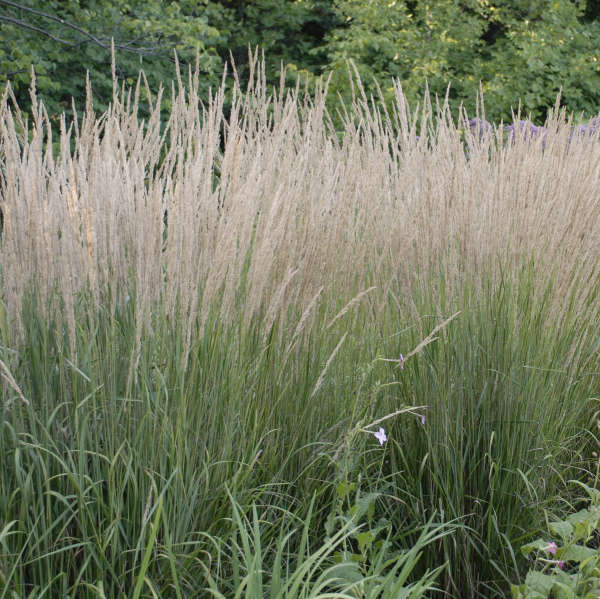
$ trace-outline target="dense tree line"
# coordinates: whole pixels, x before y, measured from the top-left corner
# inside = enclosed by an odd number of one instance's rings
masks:
[[[10,81],[20,104],[27,107],[32,64],[35,68],[37,87],[53,119],[71,108],[71,97],[80,108],[85,98],[85,73],[89,70],[98,110],[106,108],[112,94],[111,39],[115,42],[117,78],[132,84],[142,68],[153,91],[161,80],[168,86],[174,74],[174,49],[184,65],[193,63],[198,48],[202,95],[220,83],[224,62],[232,57],[244,77],[248,47],[261,46],[265,52],[268,78],[277,83],[282,63],[291,84],[299,74],[310,82],[332,70],[331,96],[350,97],[347,61],[352,58],[368,91],[375,92],[378,81],[385,99],[392,99],[392,78],[398,78],[411,103],[421,99],[426,83],[432,92],[444,97],[450,82],[449,99],[454,111],[462,102],[472,114],[481,81],[488,118],[509,120],[520,99],[524,113],[540,122],[562,88],[562,101],[568,110],[592,116],[600,111],[600,9],[594,0],[183,0],[168,2],[157,0],[0,0],[0,86]]]

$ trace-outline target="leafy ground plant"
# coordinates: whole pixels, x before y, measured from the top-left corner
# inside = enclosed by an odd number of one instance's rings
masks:
[[[429,572],[415,580],[411,576],[424,547],[444,534],[442,527],[432,525],[425,528],[418,542],[406,552],[390,551],[390,530],[385,541],[369,552],[369,562],[355,559],[342,548],[365,533],[365,526],[355,524],[361,519],[357,511],[340,527],[316,546],[311,544],[314,502],[301,528],[297,529],[290,525],[294,515],[282,519],[278,535],[270,542],[263,540],[265,525],[255,504],[251,507],[247,515],[232,498],[233,514],[233,533],[226,543],[215,541],[224,555],[221,559],[231,565],[231,574],[220,586],[211,574],[206,575],[211,596],[220,599],[231,597],[238,599],[318,599],[330,598],[349,599],[393,599],[401,597],[408,599],[420,599],[435,588],[435,581],[442,568]]]
[[[570,515],[564,520],[549,522],[549,532],[556,541],[540,538],[522,547],[522,552],[526,557],[535,557],[535,567],[529,571],[523,584],[511,586],[513,599],[592,599],[600,596],[600,553],[598,546],[600,531],[600,491],[578,481],[575,483],[587,492],[589,503],[588,507]]]

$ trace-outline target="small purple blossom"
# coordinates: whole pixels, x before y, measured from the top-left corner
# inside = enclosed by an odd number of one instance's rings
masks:
[[[600,128],[600,117],[595,117],[586,124],[582,124],[575,126],[571,127],[569,139],[569,145],[573,140],[574,137],[576,141],[580,141],[587,137],[591,137],[597,133]]]
[[[467,126],[468,126],[473,136],[479,139],[479,141],[483,141],[487,137],[492,135],[494,131],[492,126],[487,120],[479,118],[472,118],[467,122]]]
[[[426,419],[425,415],[422,415],[421,418],[421,424],[424,425],[425,425]]]
[[[373,433],[376,438],[382,447],[387,440],[387,437],[385,431],[381,426],[377,432]]]
[[[564,561],[560,560],[559,560],[557,564],[558,568],[562,570],[564,567]]]
[[[588,129],[590,134],[593,134],[597,132],[600,127],[600,117],[596,117],[591,119],[588,123]]]
[[[543,549],[548,552],[552,555],[555,555],[557,551],[558,547],[556,543],[555,542],[551,542]]]
[[[507,134],[508,141],[514,141],[518,134],[520,136],[526,141],[533,140],[541,136],[542,138],[542,149],[545,149],[547,134],[548,136],[548,130],[542,126],[537,126],[530,121],[526,120],[521,120],[505,127],[504,129]]]

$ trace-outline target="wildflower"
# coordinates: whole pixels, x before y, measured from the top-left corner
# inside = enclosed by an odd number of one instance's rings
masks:
[[[479,141],[483,141],[486,136],[491,136],[493,133],[493,127],[487,120],[479,118],[473,118],[468,121],[467,124],[472,134],[476,137],[478,137]]]
[[[558,548],[557,544],[554,542],[552,542],[548,544],[544,549],[550,553],[550,554],[555,555]]]
[[[545,149],[547,134],[548,136],[548,129],[542,126],[537,126],[527,120],[521,120],[505,127],[504,129],[507,135],[509,141],[513,142],[518,134],[522,135],[524,140],[532,140],[542,136],[542,149]]]
[[[564,567],[564,561],[560,560],[557,564],[560,570],[561,568],[561,571]]]
[[[426,419],[425,415],[421,416],[421,424],[424,425],[425,425]]]
[[[387,441],[387,437],[385,431],[381,426],[378,431],[372,434],[376,437],[380,444],[381,445],[385,445],[383,444]]]

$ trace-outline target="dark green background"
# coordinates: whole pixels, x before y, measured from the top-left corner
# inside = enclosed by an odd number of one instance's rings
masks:
[[[248,46],[265,48],[268,79],[276,85],[281,64],[286,65],[290,85],[299,73],[313,83],[316,77],[334,70],[330,90],[348,99],[350,92],[346,59],[352,59],[369,91],[375,91],[374,81],[378,80],[387,99],[392,97],[392,76],[399,79],[411,104],[421,99],[427,82],[431,91],[443,97],[450,81],[450,102],[455,114],[461,102],[472,115],[480,82],[484,93],[486,114],[489,120],[511,120],[511,112],[521,101],[523,113],[541,123],[562,87],[562,101],[568,110],[588,118],[600,112],[600,3],[596,0],[244,0],[182,0],[174,3],[155,0],[25,0],[18,2],[0,0],[0,86],[10,80],[21,107],[28,109],[31,63],[35,66],[38,89],[52,119],[70,110],[72,95],[79,110],[84,106],[86,69],[90,71],[96,109],[103,111],[111,98],[110,38],[115,38],[118,79],[132,83],[143,68],[154,92],[162,80],[168,87],[174,76],[173,48],[184,64],[193,63],[197,46],[200,50],[201,96],[220,84],[224,61],[232,54],[244,78],[246,71]]]

